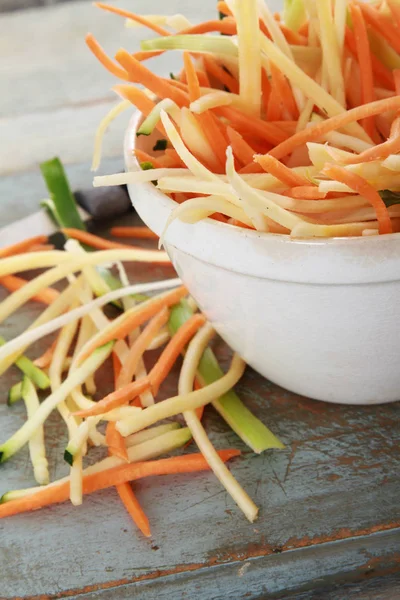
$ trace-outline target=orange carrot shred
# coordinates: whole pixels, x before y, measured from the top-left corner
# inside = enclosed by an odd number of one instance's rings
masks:
[[[221,13],[228,16],[232,16],[232,13],[226,2],[222,1],[218,1],[220,2],[217,2],[217,10]]]
[[[62,232],[69,237],[73,238],[94,248],[101,249],[133,249],[142,252],[150,252],[138,246],[134,246],[110,241],[82,230],[67,228],[63,228]],[[154,263],[160,262],[162,264],[170,264],[164,261],[161,257],[164,253],[154,250],[154,259]],[[140,260],[140,253],[137,259]]]
[[[397,53],[400,53],[400,37],[398,31],[395,26],[372,6],[368,4],[360,3],[359,5],[363,13],[366,20],[378,33],[381,36],[390,44]]]
[[[391,154],[397,154],[400,150],[400,117],[393,122],[389,139],[383,143],[372,147],[366,150],[359,155],[355,155],[344,161],[344,164],[359,164],[376,160],[382,160],[386,158]]]
[[[94,55],[105,68],[112,74],[118,78],[128,81],[130,80],[129,76],[125,69],[123,69],[117,65],[110,59],[97,41],[92,34],[88,33],[85,39],[87,45]]]
[[[328,132],[333,131],[353,122],[375,115],[383,113],[387,111],[400,109],[400,97],[394,97],[376,101],[365,105],[359,106],[339,115],[330,118],[325,120],[297,133],[271,150],[269,154],[276,158],[280,159],[291,153],[296,148],[306,143],[317,139]]]
[[[86,354],[81,358],[83,359],[91,354],[96,348],[116,339],[123,339],[133,330],[141,325],[164,307],[168,307],[179,302],[188,292],[184,286],[179,287],[145,302],[138,306],[136,310],[115,327],[99,336],[95,343],[88,348]]]
[[[126,10],[99,2],[94,5],[103,10],[111,12],[123,17],[130,19],[138,23],[147,27],[157,33],[161,36],[167,36],[171,35],[169,31],[145,18],[141,16]]]
[[[366,104],[372,102],[376,99],[374,88],[373,73],[372,68],[370,46],[366,27],[362,12],[359,6],[353,4],[349,4],[349,8],[353,24],[356,46],[358,62],[360,68],[361,86],[361,96],[362,104]],[[377,140],[377,135],[374,117],[370,117],[364,120],[363,125],[367,133],[373,140]]]
[[[117,381],[117,388],[119,388],[129,384],[134,376],[139,361],[148,347],[150,343],[160,330],[166,323],[169,317],[169,310],[164,306],[149,322],[137,338],[130,348],[120,372]]]
[[[257,155],[254,157],[254,161],[261,165],[265,171],[271,174],[285,184],[291,187],[300,186],[304,186],[309,184],[308,180],[304,177],[298,174],[267,153],[266,155]]]
[[[279,144],[288,139],[288,135],[281,129],[275,125],[253,117],[248,116],[233,108],[225,106],[213,109],[214,112],[220,116],[224,117],[230,121],[233,128],[238,130],[237,126],[242,127],[245,129],[248,135],[253,135],[257,138],[261,138],[266,140],[272,144]]]
[[[134,149],[134,153],[137,158],[139,162],[150,162],[153,164],[154,168],[161,168],[162,166],[158,159],[151,155],[139,149]]]
[[[232,148],[233,153],[238,160],[244,165],[252,163],[253,159],[255,153],[253,148],[246,142],[240,134],[230,127],[228,125],[227,132]]]
[[[320,192],[317,186],[300,185],[302,186],[295,186],[290,188],[281,193],[284,195],[297,199],[301,199],[314,200],[325,199],[328,195],[324,192]]]
[[[0,278],[0,284],[8,290],[8,291],[13,292],[18,290],[24,287],[28,282],[28,281],[20,277],[13,275],[8,275]],[[46,288],[34,295],[31,299],[34,301],[40,302],[46,305],[50,305],[57,299],[59,295],[58,291],[52,288]]]
[[[140,89],[132,85],[127,85],[120,84],[113,87],[113,91],[130,102],[141,112],[146,116],[154,109],[155,103]],[[161,121],[157,121],[156,128],[166,137],[166,133]]]
[[[83,476],[83,493],[88,494],[128,482],[151,476],[207,471],[210,467],[201,453],[174,457],[159,460],[124,464],[104,471]],[[69,481],[44,488],[34,493],[0,505],[0,518],[35,510],[51,505],[63,502],[69,499],[70,489]],[[235,457],[240,456],[241,452],[235,449],[218,451],[220,458],[225,462]]]
[[[153,394],[156,395],[161,384],[165,379],[177,359],[187,344],[196,332],[206,321],[204,315],[200,314],[195,314],[182,325],[170,340],[160,356],[158,360],[150,372],[148,376],[151,382]]]
[[[190,103],[200,98],[200,87],[198,78],[196,70],[193,64],[189,53],[184,51],[183,55],[184,63],[184,67],[188,86]]]
[[[392,226],[389,214],[386,206],[379,194],[364,178],[354,173],[347,171],[345,168],[338,165],[326,165],[323,172],[331,178],[349,186],[353,190],[368,200],[376,211],[376,214],[379,225],[379,233],[382,234],[392,233]]]
[[[229,73],[222,68],[214,58],[208,55],[204,55],[203,59],[206,71],[229,89],[230,92],[235,93],[239,93],[239,84],[235,78]]]
[[[394,90],[393,80],[391,72],[374,54],[370,54],[372,68],[376,79],[379,83],[388,89]],[[345,38],[346,46],[354,56],[357,56],[357,48],[354,33],[347,25],[345,33]]]
[[[160,98],[171,98],[179,107],[188,106],[188,95],[184,92],[175,88],[168,82],[157,76],[140,62],[134,58],[125,50],[121,49],[117,53],[115,57],[127,72],[132,81],[139,83],[150,90]]]
[[[42,235],[29,238],[17,243],[0,249],[0,259],[4,258],[25,252],[30,251],[31,247],[37,244],[45,243],[48,238]]]
[[[127,238],[150,239],[157,239],[160,237],[146,226],[138,226],[124,227],[115,227],[111,228],[110,233],[113,237]]]
[[[222,34],[229,35],[236,35],[237,31],[236,23],[233,19],[229,18],[225,18],[221,20],[214,20],[206,21],[201,23],[185,29],[179,32],[179,35],[196,34],[203,34],[211,32],[218,32]]]
[[[166,51],[162,50],[156,50],[152,51],[138,51],[132,54],[132,57],[141,62],[151,58],[156,57],[161,55]]]
[[[116,486],[117,492],[127,511],[136,525],[145,537],[151,537],[151,532],[148,518],[135,495],[129,482],[125,482]]]
[[[33,361],[33,364],[38,367],[42,369],[47,368],[50,364],[52,360],[57,340],[55,340],[45,351],[42,355]]]
[[[150,382],[148,377],[144,377],[112,392],[99,401],[91,408],[78,411],[74,413],[76,416],[85,417],[100,415],[130,402],[150,387]]]

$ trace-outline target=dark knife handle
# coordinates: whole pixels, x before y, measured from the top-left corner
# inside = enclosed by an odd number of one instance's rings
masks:
[[[79,190],[73,193],[79,205],[91,215],[94,220],[101,221],[118,217],[128,213],[132,208],[132,204],[130,200],[126,186],[120,186],[99,188],[95,188],[83,191]]]

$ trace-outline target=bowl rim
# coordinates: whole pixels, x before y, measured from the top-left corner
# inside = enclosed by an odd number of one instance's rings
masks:
[[[376,244],[389,241],[400,241],[400,232],[380,235],[368,236],[318,237],[292,238],[289,234],[265,232],[237,227],[230,224],[215,220],[208,217],[201,221],[217,231],[229,229],[231,232],[234,228],[242,238],[246,238],[250,240],[273,240],[280,244],[287,244],[291,246],[323,246],[332,245],[339,246],[343,245],[348,246],[354,246]],[[143,114],[139,111],[135,111],[130,120],[125,134],[124,143],[125,163],[128,171],[136,171],[140,170],[140,164],[133,152],[137,138],[136,133],[139,125],[143,119]],[[176,202],[150,183],[141,183],[148,191],[162,199],[164,204],[168,206],[171,211],[179,205]]]

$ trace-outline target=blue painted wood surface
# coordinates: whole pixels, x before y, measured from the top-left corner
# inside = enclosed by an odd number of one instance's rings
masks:
[[[212,474],[156,478],[138,482],[135,488],[149,515],[153,536],[151,540],[144,539],[136,531],[113,490],[97,493],[85,499],[82,507],[74,508],[68,503],[34,513],[0,521],[1,597],[79,597],[123,599],[128,598],[190,598],[199,593],[201,598],[274,598],[295,591],[319,589],[338,582],[357,581],[373,576],[398,572],[400,559],[399,456],[399,403],[365,408],[335,406],[304,399],[280,389],[248,369],[238,388],[241,397],[273,430],[287,446],[284,451],[271,451],[258,457],[244,447],[210,407],[205,411],[206,428],[217,447],[239,446],[244,455],[232,462],[231,469],[260,507],[260,518],[253,524],[248,524]],[[0,467],[0,493],[34,483],[28,456],[25,450]],[[62,455],[65,442],[64,427],[55,414],[45,427],[53,478],[60,477],[67,471]],[[0,417],[2,441],[26,419],[23,406],[6,407],[5,390],[18,379],[17,371],[10,372],[1,379],[2,400]],[[40,308],[31,303],[10,320],[2,333],[8,337],[23,329]],[[132,281],[168,275],[162,267],[152,272],[144,267],[137,267],[129,272]],[[218,342],[215,349],[223,364],[228,365],[229,355],[224,343]],[[171,395],[176,388],[176,373],[162,392]],[[36,356],[41,349],[39,345],[33,349]]]

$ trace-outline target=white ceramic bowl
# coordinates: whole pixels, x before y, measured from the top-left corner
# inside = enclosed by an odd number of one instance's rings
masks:
[[[345,404],[374,404],[394,401],[400,399],[400,319],[398,315],[400,296],[400,234],[362,238],[293,240],[284,235],[262,234],[207,219],[194,225],[176,221],[169,227],[165,238],[167,251],[181,279],[222,338],[258,372],[284,388],[311,398]],[[128,186],[132,202],[143,221],[156,233],[160,235],[175,203],[150,184]],[[126,170],[137,170],[139,166],[132,152],[136,144],[142,149],[151,150],[156,138],[134,135],[142,115],[135,114],[128,128],[125,141]]]

